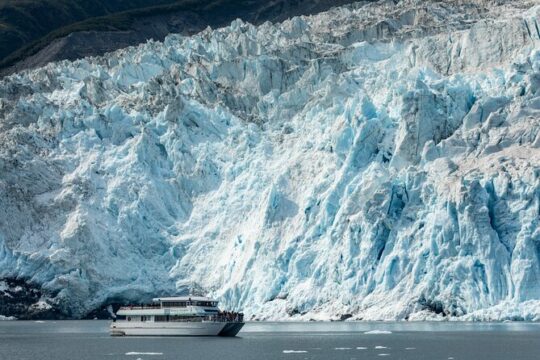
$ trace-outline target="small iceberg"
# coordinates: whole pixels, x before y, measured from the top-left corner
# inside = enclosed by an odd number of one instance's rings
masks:
[[[351,348],[349,347],[336,347],[335,350],[351,350]]]
[[[128,352],[124,354],[128,356],[136,356],[141,355],[154,356],[163,355],[163,353],[159,352]]]
[[[382,354],[378,354],[378,356],[388,356],[391,354],[385,353],[380,353]]]
[[[356,347],[357,350],[366,350],[369,348],[365,347]]]
[[[385,346],[375,346],[375,349],[387,349],[387,347]]]
[[[364,332],[364,334],[392,334],[392,332],[391,331],[383,330],[372,330],[370,331]]]
[[[283,350],[283,353],[287,354],[298,353],[307,353],[307,351],[305,350]]]

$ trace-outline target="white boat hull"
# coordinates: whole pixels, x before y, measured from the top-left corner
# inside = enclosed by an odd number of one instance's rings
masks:
[[[221,322],[141,322],[135,322],[120,321],[111,323],[111,335],[116,336],[217,336],[231,323]],[[240,329],[243,324],[240,325]],[[232,335],[224,335],[228,336]]]

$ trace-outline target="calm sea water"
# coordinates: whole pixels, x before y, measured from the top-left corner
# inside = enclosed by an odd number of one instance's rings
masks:
[[[540,359],[540,324],[520,323],[324,323],[248,323],[236,338],[209,337],[205,338],[110,337],[107,332],[109,323],[105,321],[0,321],[0,360],[7,360],[53,360],[120,359],[124,360],[213,359],[227,360],[254,359],[288,359],[293,360],[316,359],[379,359],[482,360],[536,360]],[[364,333],[373,330],[385,331],[392,333],[370,334]]]

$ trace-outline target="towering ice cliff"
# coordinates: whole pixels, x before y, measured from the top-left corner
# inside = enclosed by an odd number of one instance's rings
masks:
[[[152,42],[96,58],[50,64],[40,69],[18,73],[0,82],[0,280],[0,297],[16,297],[15,282],[23,282],[42,301],[29,306],[36,311],[54,309],[68,316],[82,316],[104,304],[144,299],[155,294],[169,294],[195,288],[215,296],[229,306],[262,319],[296,318],[411,319],[454,317],[462,319],[540,319],[540,7],[536,1],[440,1],[406,0],[344,6],[319,15],[256,27],[236,20],[227,28],[205,31],[193,37],[170,36],[162,43]]]

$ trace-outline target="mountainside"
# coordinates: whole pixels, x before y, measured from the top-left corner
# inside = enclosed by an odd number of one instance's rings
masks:
[[[4,58],[17,49],[39,38],[56,29],[87,19],[139,8],[177,2],[177,0],[158,0],[151,3],[147,0],[99,0],[87,1],[65,0],[0,0],[0,59]]]
[[[149,39],[161,41],[170,33],[189,35],[202,31],[209,26],[214,28],[224,26],[238,18],[256,24],[268,21],[282,21],[297,15],[307,15],[327,10],[331,7],[353,2],[352,0],[161,0],[157,1],[137,0],[80,1],[76,0],[0,0],[0,77],[22,70],[43,66],[52,61],[67,60],[74,60],[89,56],[103,55],[107,52],[146,42]]]
[[[216,296],[224,305],[260,319],[400,319],[455,318],[469,320],[540,320],[540,6],[534,1],[408,1],[351,4],[313,16],[255,26],[236,20],[230,26],[187,37],[176,35],[98,57],[55,63],[0,80],[0,280],[0,315],[81,317],[107,304],[142,301],[156,294],[171,294],[194,289]]]

